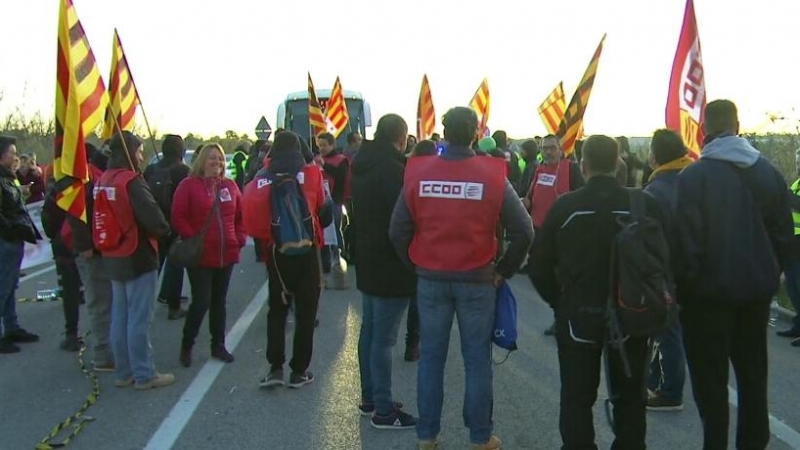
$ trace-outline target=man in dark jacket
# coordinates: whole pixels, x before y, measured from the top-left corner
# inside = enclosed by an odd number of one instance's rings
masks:
[[[587,182],[583,188],[560,197],[551,208],[542,227],[537,234],[532,255],[532,281],[544,300],[554,308],[561,380],[560,430],[565,450],[595,448],[592,407],[596,400],[600,374],[601,359],[607,339],[607,305],[609,293],[609,278],[612,243],[620,228],[617,217],[629,215],[630,203],[628,191],[616,182],[618,150],[616,141],[607,136],[597,135],[587,139],[583,146],[581,169]],[[628,338],[625,344],[632,377],[626,377],[620,355],[617,351],[609,349],[610,381],[618,397],[613,401],[616,439],[611,448],[636,450],[645,448],[646,417],[645,412],[646,394],[642,386],[647,366],[647,338]],[[660,219],[658,204],[646,195],[646,215]]]
[[[800,312],[800,260],[795,260],[793,263],[784,268],[785,286],[790,300],[796,312]],[[795,234],[792,253],[800,259],[800,177],[794,181],[790,187],[790,202],[794,226],[794,234]],[[777,336],[792,338],[791,345],[795,347],[800,347],[800,314],[795,314],[790,328],[778,331]],[[800,176],[800,148],[796,152],[796,173]]]
[[[464,408],[464,423],[470,430],[470,439],[475,447],[488,450],[501,448],[500,438],[493,436],[492,408],[493,398],[491,354],[491,337],[495,314],[496,288],[517,272],[527,253],[533,236],[531,222],[511,184],[505,178],[505,161],[493,158],[477,158],[471,147],[478,128],[477,115],[471,108],[457,107],[449,111],[443,119],[448,147],[444,155],[409,159],[404,178],[404,186],[392,216],[389,235],[400,257],[410,266],[415,265],[418,277],[417,294],[422,338],[420,351],[417,400],[420,416],[417,427],[419,449],[434,449],[440,428],[444,382],[444,370],[454,315],[458,318],[467,383]],[[495,263],[498,247],[496,233],[498,225],[502,225],[509,243],[506,252]]]
[[[16,176],[12,169],[17,154],[15,137],[0,136],[0,328],[2,332],[0,340],[0,354],[20,352],[20,348],[14,343],[38,342],[39,336],[28,332],[19,326],[16,310],[16,289],[18,285],[25,242],[34,243],[41,238],[26,209],[20,188],[15,184]]]
[[[519,157],[516,152],[510,149],[507,134],[504,130],[497,130],[492,135],[498,149],[502,152],[508,164],[508,172],[507,176],[512,186],[517,190],[522,173],[522,171],[519,166]]]
[[[181,181],[187,177],[190,171],[190,167],[184,163],[186,146],[182,137],[177,135],[169,134],[164,137],[162,145],[162,158],[155,164],[149,166],[145,169],[144,176],[166,219],[170,222],[172,199],[177,188]],[[160,291],[158,297],[159,302],[168,304],[168,320],[177,320],[183,318],[187,312],[181,307],[181,293],[183,288],[184,270],[170,262],[167,257],[175,236],[171,234],[161,240],[159,244],[159,268],[164,271]]]
[[[790,263],[793,232],[788,189],[782,176],[747,140],[737,136],[739,127],[736,106],[726,99],[708,103],[705,112],[704,131],[706,136],[700,158],[679,175],[676,216],[679,243],[678,248],[677,298],[683,307],[681,318],[687,359],[695,398],[704,428],[704,449],[727,449],[728,435],[728,366],[732,363],[737,378],[739,415],[737,430],[737,448],[764,449],[770,438],[767,393],[767,369],[768,365],[766,333],[771,299],[778,288],[781,269]]]
[[[650,146],[649,165],[654,168],[644,190],[653,196],[658,203],[662,213],[664,234],[670,246],[670,254],[675,254],[675,246],[677,239],[674,221],[677,199],[678,173],[694,161],[689,158],[681,136],[671,130],[664,129],[655,131]],[[686,374],[686,365],[682,339],[680,321],[676,320],[671,328],[655,337],[656,347],[655,354],[651,364],[648,384],[649,390],[653,393],[648,399],[647,407],[651,410],[683,410],[682,400]]]
[[[402,190],[405,159],[403,155],[407,141],[407,124],[399,115],[389,114],[378,120],[374,141],[366,142],[353,165],[353,204],[357,286],[363,297],[362,320],[358,349],[362,394],[362,402],[359,408],[365,415],[374,412],[371,422],[373,427],[381,429],[402,429],[415,427],[416,419],[403,411],[393,399],[391,390],[392,368],[392,350],[396,342],[400,324],[416,289],[416,278],[411,268],[405,265],[394,250],[388,232],[391,217],[396,201]]]

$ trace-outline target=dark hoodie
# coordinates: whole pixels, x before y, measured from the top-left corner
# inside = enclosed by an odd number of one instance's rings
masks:
[[[405,158],[392,143],[384,141],[365,141],[360,149],[352,167],[352,217],[354,242],[352,250],[356,261],[357,288],[365,294],[382,297],[399,298],[412,296],[416,291],[416,277],[412,268],[405,264],[395,251],[389,236],[389,227],[395,203],[402,192]]]
[[[157,270],[159,266],[159,259],[157,251],[152,248],[147,241],[149,237],[160,239],[169,234],[170,226],[160,208],[153,197],[147,184],[143,177],[139,176],[133,179],[128,185],[128,193],[139,233],[139,243],[137,248],[131,256],[123,258],[107,257],[104,260],[109,273],[109,278],[118,281],[130,281],[146,273]],[[126,144],[130,153],[130,159],[126,155],[119,136],[115,136],[111,142],[111,149],[112,153],[109,162],[108,169],[126,169],[131,170],[131,161],[136,162],[135,152],[142,143],[135,135],[128,132],[123,132]]]

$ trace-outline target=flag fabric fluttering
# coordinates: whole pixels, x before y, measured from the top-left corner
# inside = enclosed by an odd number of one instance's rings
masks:
[[[311,130],[314,136],[328,131],[328,124],[326,116],[323,111],[317,98],[312,79],[309,71],[308,76],[308,104],[309,122]]]
[[[564,117],[566,106],[565,94],[563,88],[563,81],[559,83],[541,104],[538,108],[539,115],[549,134],[556,134],[561,123]]]
[[[342,87],[339,77],[337,77],[328,102],[326,114],[329,130],[336,138],[347,128],[349,121],[349,116]]]
[[[112,47],[112,60],[109,89],[109,104],[106,110],[105,122],[102,134],[102,139],[109,139],[120,129],[124,131],[131,131],[135,124],[135,114],[140,102],[137,90],[117,30],[115,30]]]
[[[72,0],[61,0],[58,27],[56,102],[54,154],[53,171],[57,189],[57,205],[73,216],[87,222],[85,195],[86,185],[89,181],[89,171],[85,147],[85,140],[98,126],[102,120],[108,100],[105,86],[94,56],[83,28],[77,16]]]
[[[681,32],[678,45],[673,64],[666,106],[666,126],[680,134],[692,158],[697,158],[700,154],[704,137],[702,127],[707,98],[706,93],[700,43],[693,4],[693,0],[687,0]]]
[[[419,141],[429,139],[433,133],[436,123],[435,111],[433,103],[431,90],[426,74],[423,78],[418,102],[417,115],[417,137]]]
[[[583,134],[583,120],[590,97],[598,67],[606,35],[604,35],[601,40],[565,112],[564,118],[560,124],[556,134],[560,139],[562,148],[565,155],[569,156],[575,151],[575,144],[579,136]]]
[[[478,116],[479,123],[478,134],[480,136],[484,136],[488,130],[488,122],[490,111],[490,95],[488,81],[485,77],[476,91],[469,105],[475,111]]]

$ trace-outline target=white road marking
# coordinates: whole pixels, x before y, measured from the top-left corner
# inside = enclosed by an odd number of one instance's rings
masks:
[[[44,268],[29,274],[19,279],[20,282],[24,282],[43,274],[50,272],[54,270],[55,270],[55,264],[50,265]]]
[[[796,449],[800,449],[800,434],[781,420],[770,414],[769,416],[770,430],[773,435],[785,443],[791,448]],[[729,403],[735,407],[738,407],[738,392],[730,386],[728,386],[729,399]]]

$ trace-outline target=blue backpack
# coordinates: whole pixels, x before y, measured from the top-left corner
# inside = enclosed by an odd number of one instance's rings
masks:
[[[271,204],[272,210],[271,226],[273,239],[275,243],[275,250],[283,254],[292,256],[310,254],[314,248],[314,237],[313,218],[309,211],[306,199],[296,176],[288,174],[268,174],[271,182]]]

